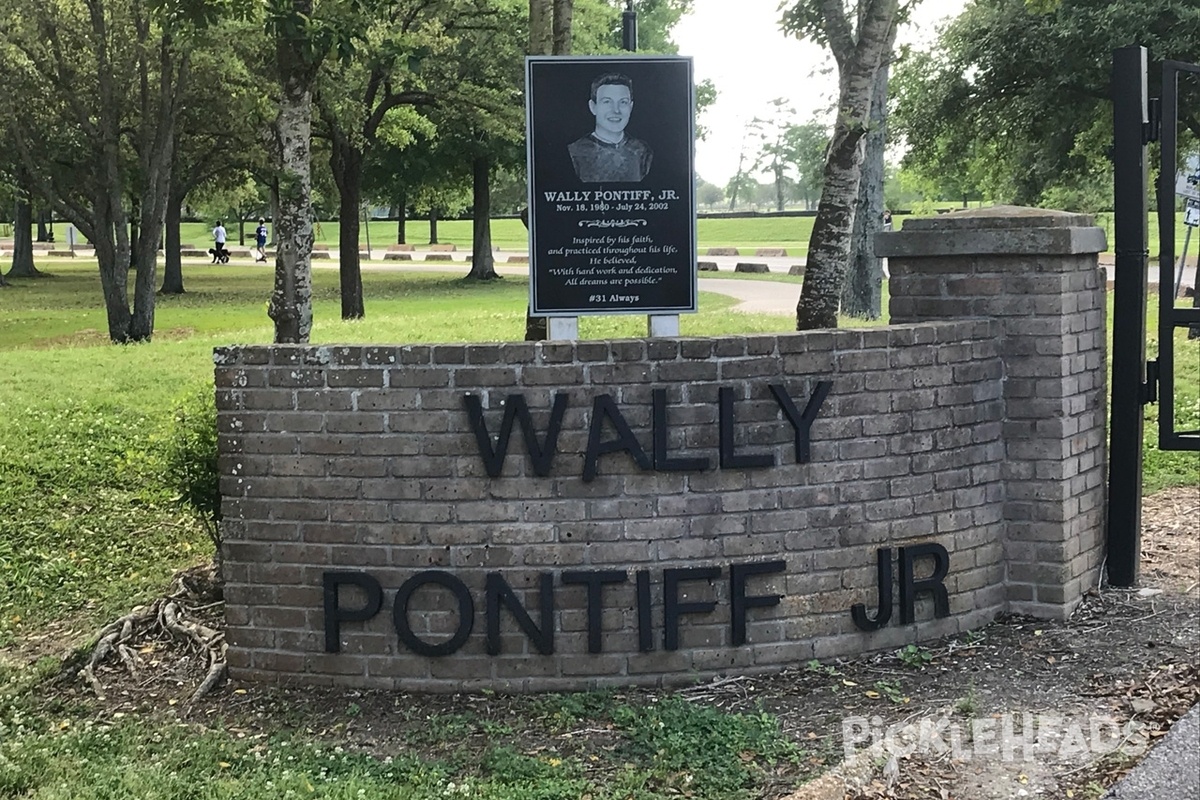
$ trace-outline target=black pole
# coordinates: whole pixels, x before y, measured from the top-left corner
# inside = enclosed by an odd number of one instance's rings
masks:
[[[1160,449],[1166,449],[1175,433],[1174,386],[1174,352],[1175,316],[1173,312],[1176,300],[1174,289],[1175,251],[1175,211],[1177,204],[1174,182],[1176,172],[1178,99],[1177,92],[1177,75],[1167,62],[1163,67],[1161,92],[1160,119],[1165,121],[1159,132],[1160,168],[1157,183],[1157,213],[1160,245],[1158,255],[1159,277],[1159,298],[1158,331],[1159,339],[1158,374],[1163,377],[1159,408],[1158,444]]]
[[[634,52],[638,49],[637,16],[636,12],[633,8],[633,0],[626,0],[626,8],[622,16],[622,46],[625,51]]]
[[[1147,50],[1143,47],[1127,47],[1114,50],[1112,85],[1114,122],[1114,243],[1115,261],[1113,334],[1107,536],[1107,569],[1109,581],[1114,586],[1135,586],[1139,575],[1142,477],[1143,409],[1146,376],[1145,341],[1148,249],[1147,164],[1144,132],[1148,122],[1147,76]]]

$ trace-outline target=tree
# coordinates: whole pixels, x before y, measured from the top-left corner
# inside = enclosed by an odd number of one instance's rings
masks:
[[[180,225],[184,203],[190,198],[192,206],[216,206],[208,216],[226,216],[231,184],[239,184],[245,176],[253,176],[258,182],[252,192],[257,198],[273,184],[268,146],[272,99],[260,87],[271,82],[269,42],[256,33],[261,30],[262,20],[225,20],[192,54],[192,79],[187,88],[177,131],[176,160],[168,193],[164,231],[164,264],[161,294],[183,294]]]
[[[746,144],[744,137],[739,155],[737,170],[726,186],[725,193],[729,200],[729,211],[735,211],[739,196],[751,196],[757,184],[745,166],[746,158]]]
[[[157,231],[163,223],[182,91],[188,79],[191,44],[213,20],[216,0],[85,0],[80,4],[58,0],[30,5],[12,0],[0,0],[0,14],[12,23],[6,28],[3,81],[18,91],[8,93],[3,113],[11,118],[15,150],[35,192],[76,225],[95,247],[112,342],[148,341],[153,334],[158,237],[150,235],[131,241],[130,230]],[[126,290],[130,263],[136,266],[132,310]],[[37,105],[20,101],[37,96]]]
[[[783,98],[777,98],[770,103],[774,108],[774,114],[766,119],[754,118],[749,125],[759,142],[759,148],[751,171],[756,172],[765,171],[770,174],[775,188],[775,211],[784,211],[786,189],[791,180],[789,174],[793,159],[788,148],[787,131],[790,126],[789,118],[796,112],[787,106],[787,101]]]
[[[671,39],[671,31],[691,8],[693,0],[633,0],[632,7],[637,16],[637,48],[639,52],[662,54],[677,53],[677,47]],[[610,46],[615,50],[623,50],[623,14],[610,14],[611,25],[609,39]],[[609,0],[612,6],[623,11],[625,4],[624,0]]]
[[[527,50],[529,55],[567,55],[571,54],[574,0],[529,0],[529,40]],[[533,316],[527,306],[525,330],[525,341],[536,341],[548,338],[548,318]],[[527,222],[527,217],[523,214],[523,220]]]
[[[455,39],[463,29],[483,24],[494,12],[483,0],[441,0],[437,2],[392,1],[361,9],[362,16],[353,23],[359,28],[355,57],[325,64],[316,100],[323,126],[331,147],[330,165],[339,193],[340,272],[343,320],[364,317],[359,250],[359,210],[363,201],[364,167],[367,155],[378,140],[379,131],[389,113],[400,106],[428,106],[438,101],[438,92],[447,92],[451,87],[430,82],[427,66],[434,66],[434,61],[455,60]]]
[[[913,54],[898,65],[892,124],[909,145],[903,164],[954,198],[977,196],[980,191],[999,201],[1036,205],[1077,195],[1080,187],[1104,185],[1112,192],[1107,150],[1111,143],[1111,62],[1113,49],[1135,43],[1148,47],[1150,60],[1174,59],[1194,61],[1200,50],[1200,6],[1171,0],[1128,0],[1124,3],[1069,0],[1033,4],[1020,0],[983,0],[972,4],[942,32],[930,52]],[[1193,136],[1200,136],[1200,105],[1181,103],[1181,127]],[[1150,70],[1150,95],[1159,94],[1160,71]],[[968,177],[960,184],[947,180],[956,176]]]
[[[878,319],[882,313],[881,303],[883,274],[882,261],[874,252],[874,235],[883,230],[885,161],[884,154],[887,138],[887,104],[889,69],[897,27],[892,25],[882,60],[875,74],[869,113],[869,130],[865,139],[858,203],[851,239],[850,259],[841,294],[841,311],[848,316],[866,319]]]
[[[32,209],[30,192],[23,187],[17,187],[16,193],[14,223],[14,241],[11,266],[8,277],[36,277],[43,274],[34,265],[32,241]]]
[[[872,91],[876,73],[887,52],[889,40],[898,15],[898,0],[859,0],[856,26],[851,24],[841,0],[803,0],[784,13],[783,26],[786,32],[815,39],[829,47],[837,64],[839,77],[838,109],[825,166],[822,194],[809,244],[806,271],[797,311],[797,330],[836,327],[841,289],[851,248],[851,237],[858,200],[864,139],[868,131]]]
[[[829,146],[830,136],[828,126],[815,121],[789,126],[785,133],[786,147],[796,171],[795,188],[806,209],[811,209],[820,196],[823,184],[825,156]]]
[[[277,244],[275,283],[267,313],[275,325],[274,342],[279,343],[308,343],[312,325],[311,255],[313,242],[312,211],[310,193],[312,182],[311,149],[312,90],[317,71],[328,49],[329,41],[314,15],[314,0],[271,0],[269,21],[276,47],[276,70],[280,88],[279,107],[273,127],[273,149],[279,210],[275,225]]]
[[[368,168],[364,170],[364,192],[381,202],[395,207],[398,217],[396,243],[406,244],[406,217],[417,188],[437,177],[438,168],[433,159],[434,145],[437,129],[433,122],[410,106],[400,106],[387,115],[377,135],[377,143],[367,153]]]
[[[439,104],[428,113],[437,127],[440,150],[470,166],[472,182],[472,257],[469,278],[484,280],[497,279],[491,243],[491,181],[496,167],[516,168],[524,159],[524,121],[521,94],[524,41],[516,36],[524,21],[523,5],[513,0],[491,0],[486,25],[477,13],[470,15],[477,23],[464,26],[456,36],[453,51],[430,68],[429,85],[438,87]]]
[[[725,192],[721,187],[711,183],[697,176],[696,187],[696,191],[698,203],[702,206],[709,207],[715,206],[723,201],[725,197]]]

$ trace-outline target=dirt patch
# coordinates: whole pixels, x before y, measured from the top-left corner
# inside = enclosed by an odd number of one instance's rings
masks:
[[[918,647],[823,664],[804,665],[777,676],[757,678],[730,677],[674,694],[730,711],[776,714],[785,732],[805,748],[805,762],[776,767],[762,777],[761,797],[943,798],[1100,797],[1200,696],[1200,490],[1169,490],[1146,500],[1143,513],[1143,585],[1138,590],[1093,589],[1069,620],[1056,622],[1009,615],[978,631]],[[620,766],[614,754],[622,737],[583,694],[572,699],[482,694],[447,696],[226,684],[202,701],[185,718],[202,725],[217,724],[242,736],[265,736],[288,730],[383,756],[409,751],[436,760],[452,753],[461,763],[500,741],[525,753],[553,752],[582,761],[595,779]],[[59,679],[55,695],[91,702],[99,717],[180,715],[208,666],[203,653],[160,631],[136,644],[136,671],[115,660],[95,672],[108,697],[101,703],[71,671]],[[857,782],[847,789],[838,779],[833,795],[793,793],[809,777],[843,762],[845,755],[858,765]],[[220,605],[197,602],[188,610],[207,625],[220,624]],[[667,694],[633,690],[608,698],[633,703],[661,703]],[[39,641],[34,652],[45,654],[46,641]]]
[[[1189,487],[1165,491],[1144,499],[1142,515],[1142,566],[1144,582],[1148,585],[1162,586],[1188,594],[1195,593],[1200,586],[1200,487]]]

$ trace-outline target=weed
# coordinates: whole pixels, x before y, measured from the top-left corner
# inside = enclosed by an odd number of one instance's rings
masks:
[[[623,705],[614,709],[613,722],[628,738],[621,752],[649,773],[648,780],[661,791],[669,794],[684,793],[703,798],[732,798],[745,796],[763,772],[777,765],[795,766],[802,756],[799,748],[781,733],[777,719],[769,714],[733,714],[675,697],[668,697],[657,703],[640,707]]]
[[[828,677],[837,677],[842,674],[832,665],[823,665],[818,659],[812,659],[806,663],[805,668],[807,672],[819,674]]]
[[[905,665],[914,669],[921,669],[933,660],[933,653],[926,648],[914,644],[910,644],[896,651],[896,657]]]
[[[905,696],[898,682],[894,681],[881,680],[874,683],[874,690],[891,702],[897,704],[903,704],[908,702],[909,698]]]
[[[964,696],[958,699],[954,705],[954,712],[965,717],[973,717],[977,715],[980,709],[979,699],[974,686],[975,685],[971,685]]]
[[[579,726],[582,721],[609,717],[615,704],[613,693],[601,691],[560,694],[547,694],[537,699],[534,707],[552,731],[563,732]]]
[[[980,644],[986,637],[986,633],[982,630],[968,630],[965,635],[965,640],[968,645],[972,646]]]

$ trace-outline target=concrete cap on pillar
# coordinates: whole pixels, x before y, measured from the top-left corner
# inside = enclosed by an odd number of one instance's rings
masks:
[[[1036,208],[1002,205],[960,210],[931,217],[905,220],[901,231],[877,233],[874,241],[876,255],[882,257],[950,256],[985,254],[1021,254],[1066,255],[1102,252],[1108,248],[1104,230],[1095,226],[1091,215]]]

